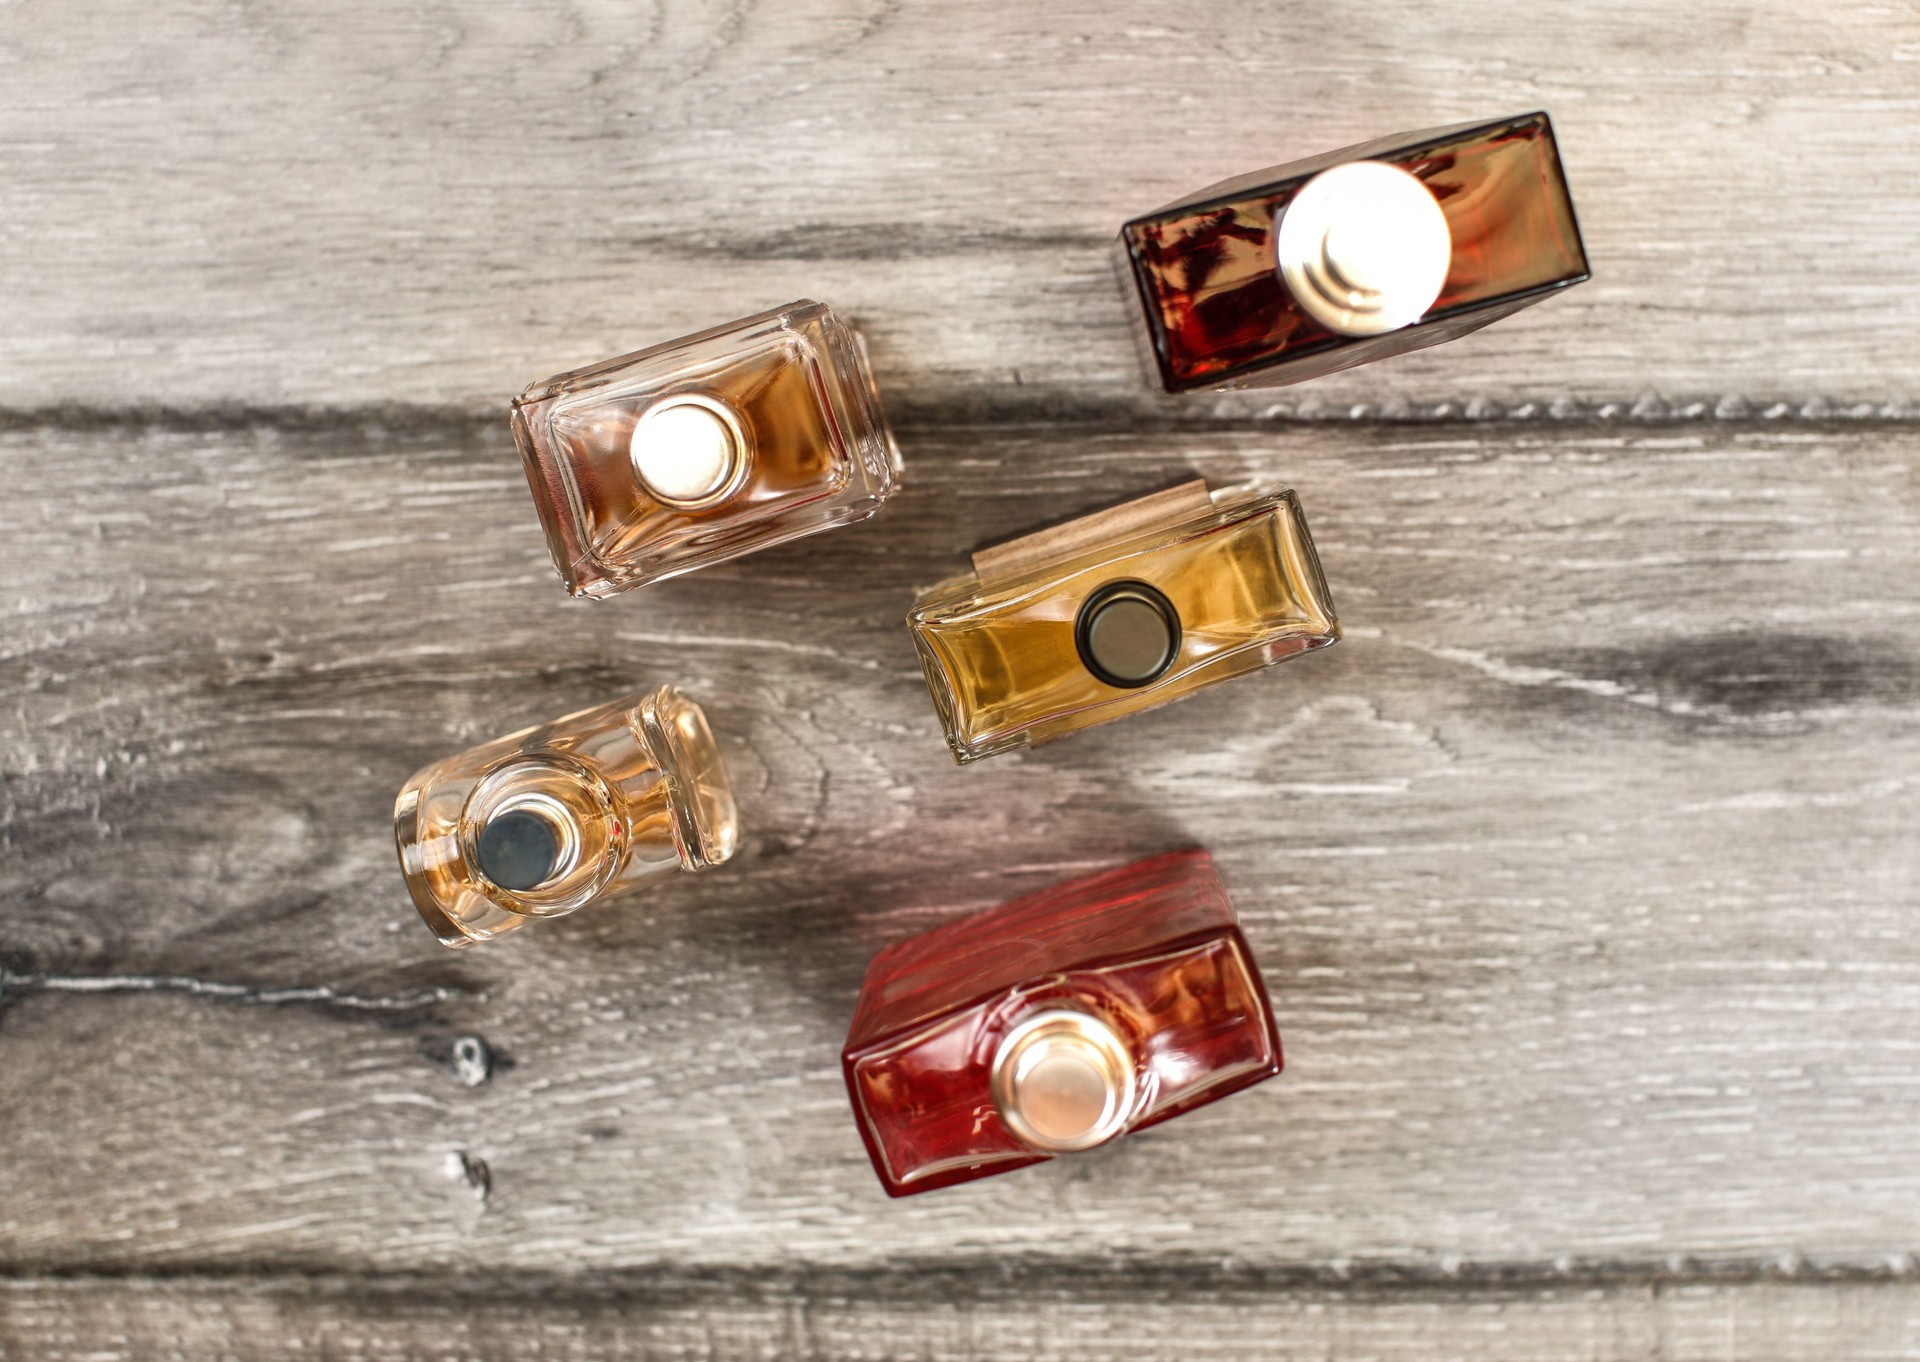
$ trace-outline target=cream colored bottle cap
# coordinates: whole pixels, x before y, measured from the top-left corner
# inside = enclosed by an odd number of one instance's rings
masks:
[[[1451,230],[1437,200],[1420,180],[1398,167],[1374,161],[1355,161],[1330,168],[1307,182],[1283,209],[1276,238],[1276,263],[1283,282],[1305,311],[1330,330],[1353,337],[1382,334],[1418,321],[1436,301],[1452,264]]]
[[[1086,1013],[1061,1009],[1038,1014],[1017,1026],[1000,1045],[991,1068],[991,1094],[1003,1123],[1022,1143],[1049,1154],[1089,1149],[1122,1132],[1131,1114],[1135,1095],[1135,1058],[1113,1027]]]
[[[654,404],[636,422],[630,442],[630,457],[636,475],[649,494],[662,503],[681,509],[696,509],[717,503],[736,490],[745,473],[748,454],[747,439],[738,416],[724,402],[698,395],[677,393]]]

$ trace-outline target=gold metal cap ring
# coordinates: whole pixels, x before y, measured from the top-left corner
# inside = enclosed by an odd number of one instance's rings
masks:
[[[1016,1026],[998,1047],[991,1069],[991,1092],[997,1111],[1010,1132],[1024,1144],[1046,1153],[1067,1153],[1095,1147],[1122,1132],[1133,1113],[1136,1088],[1134,1056],[1124,1040],[1109,1024],[1088,1013],[1063,1008],[1039,1013]]]

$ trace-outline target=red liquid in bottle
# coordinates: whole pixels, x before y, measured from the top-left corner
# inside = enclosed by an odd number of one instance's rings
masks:
[[[1589,278],[1587,262],[1549,118],[1538,112],[1498,122],[1394,137],[1231,180],[1127,224],[1120,235],[1140,296],[1157,367],[1167,391],[1291,383],[1462,336],[1553,291]],[[1338,334],[1309,315],[1290,294],[1276,269],[1276,230],[1292,197],[1323,170],[1356,159],[1395,164],[1422,182],[1438,201],[1452,236],[1452,261],[1439,295],[1419,322],[1384,334],[1360,337]]]
[[[1025,1166],[1088,1143],[1049,1144],[1045,1135],[1073,1116],[1096,1070],[1110,1080],[1103,1126],[1091,1130],[1092,1143],[1166,1119],[1281,1072],[1281,1050],[1265,989],[1208,853],[1197,849],[1165,855],[1047,889],[890,947],[872,961],[842,1060],[855,1115],[881,1181],[892,1196],[915,1193]],[[1057,1017],[1079,1018],[1106,1049],[1066,1050],[1029,1060],[1032,1092],[1020,1088],[1008,1051],[1024,1028]]]

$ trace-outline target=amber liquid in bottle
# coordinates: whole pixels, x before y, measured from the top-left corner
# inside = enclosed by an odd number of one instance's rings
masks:
[[[1331,644],[1340,638],[1332,601],[1294,494],[1225,494],[1217,505],[1197,482],[1172,490],[1186,511],[1139,533],[1075,548],[1065,559],[1043,559],[1025,571],[960,579],[930,591],[908,618],[955,759],[963,763],[1050,739],[1184,697],[1201,688]],[[1104,667],[1087,617],[1115,592],[1135,592],[1169,615],[1158,658],[1123,639],[1142,663]]]
[[[611,561],[637,559],[697,541],[717,523],[739,528],[764,517],[770,511],[785,511],[833,495],[845,485],[851,460],[825,414],[819,368],[799,345],[772,343],[680,390],[725,404],[739,418],[749,451],[738,487],[712,506],[685,508],[658,501],[634,473],[629,451],[646,400],[613,402],[555,414],[549,428],[576,471],[581,511],[594,557]]]
[[[739,838],[735,807],[721,757],[700,708],[670,686],[655,692],[566,716],[434,763],[414,775],[395,802],[395,835],[403,870],[419,913],[444,945],[461,947],[518,929],[533,918],[561,916],[622,893],[662,873],[717,864],[731,857]]]
[[[1290,383],[1456,338],[1591,275],[1548,116],[1536,113],[1502,121],[1389,138],[1228,181],[1125,225],[1122,250],[1140,295],[1149,345],[1167,391]],[[1288,290],[1277,267],[1276,236],[1290,200],[1321,171],[1357,159],[1399,166],[1424,184],[1438,202],[1452,237],[1452,257],[1438,295],[1420,321],[1383,335],[1359,337],[1340,334],[1315,319]]]
[[[858,335],[823,305],[805,302],[534,385],[513,405],[513,428],[556,565],[574,595],[602,596],[708,565],[873,514],[895,489],[900,464]]]

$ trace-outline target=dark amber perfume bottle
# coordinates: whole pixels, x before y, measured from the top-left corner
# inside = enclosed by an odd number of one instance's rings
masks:
[[[1265,989],[1208,853],[1197,849],[1165,855],[1047,889],[887,948],[871,962],[842,1060],[855,1117],[881,1183],[892,1196],[908,1195],[1006,1171],[1097,1145],[1230,1094],[1281,1072],[1281,1048]]]
[[[1233,489],[1210,495],[1205,481],[1195,481],[973,554],[973,572],[924,593],[907,619],[952,753],[961,764],[1038,743],[1178,699],[1206,686],[1333,644],[1341,635],[1314,547],[1294,493]]]
[[[554,562],[572,595],[599,597],[699,568],[874,514],[898,485],[899,456],[881,409],[861,338],[827,307],[804,301],[532,385],[513,405],[512,426]]]
[[[1140,298],[1147,342],[1167,392],[1286,385],[1458,337],[1591,276],[1549,117],[1535,114],[1389,137],[1222,182],[1124,225],[1121,252]]]
[[[417,909],[443,944],[459,948],[517,929],[533,918],[562,916],[676,869],[696,870],[728,860],[739,840],[735,808],[722,759],[700,708],[671,686],[649,694],[616,701],[513,734],[428,766],[410,778],[395,803],[395,832],[402,868]]]

